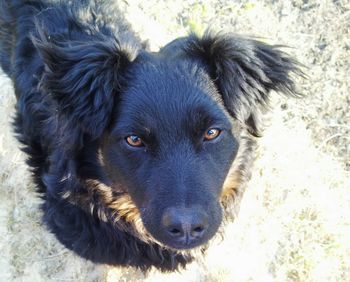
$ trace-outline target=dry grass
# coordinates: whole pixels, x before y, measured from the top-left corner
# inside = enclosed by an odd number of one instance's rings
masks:
[[[40,221],[39,201],[33,192],[34,188],[24,163],[24,156],[20,151],[9,124],[13,113],[14,96],[11,82],[4,75],[0,75],[0,255],[0,281],[165,281],[268,281],[350,281],[350,179],[349,175],[350,157],[350,106],[349,90],[350,56],[350,7],[346,1],[289,1],[148,1],[131,1],[122,3],[128,17],[142,33],[143,37],[152,39],[151,47],[155,49],[162,44],[191,29],[200,32],[208,25],[216,29],[222,29],[259,36],[270,42],[286,44],[295,47],[289,51],[308,67],[309,80],[300,81],[301,91],[309,96],[304,100],[274,101],[276,108],[269,121],[270,125],[261,141],[253,178],[243,199],[238,219],[228,226],[225,238],[222,242],[215,242],[202,262],[196,262],[180,273],[166,275],[153,271],[146,278],[142,273],[129,269],[110,269],[95,266],[75,256],[63,247],[45,230]]]

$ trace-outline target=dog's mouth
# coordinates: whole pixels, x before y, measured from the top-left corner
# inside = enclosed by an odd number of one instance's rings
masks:
[[[190,236],[186,235],[184,236],[161,244],[166,246],[169,248],[179,251],[186,251],[195,249],[202,246],[206,243],[207,243],[207,240],[203,242],[193,240]]]

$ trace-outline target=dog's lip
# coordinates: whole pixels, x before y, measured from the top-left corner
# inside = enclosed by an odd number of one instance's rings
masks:
[[[187,238],[184,241],[182,237],[170,240],[167,240],[163,238],[156,237],[151,234],[152,237],[159,243],[165,247],[175,250],[189,250],[197,248],[202,246],[206,244],[211,238],[212,237],[206,238],[201,239],[203,240],[196,240],[194,241]]]
[[[175,240],[170,243],[169,242],[165,243],[165,241],[163,244],[173,249],[180,250],[190,250],[201,246],[205,244],[208,241],[204,240],[203,242],[192,242],[188,240],[185,241],[185,243],[182,243],[176,240]]]

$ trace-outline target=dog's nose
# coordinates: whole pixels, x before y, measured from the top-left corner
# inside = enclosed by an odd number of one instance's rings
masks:
[[[183,245],[184,247],[194,245],[201,240],[205,233],[208,227],[208,216],[206,212],[200,208],[197,207],[193,208],[167,208],[162,217],[162,222],[161,222],[163,229],[170,240],[175,240],[179,244]]]

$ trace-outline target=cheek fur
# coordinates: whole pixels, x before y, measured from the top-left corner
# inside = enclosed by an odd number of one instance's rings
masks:
[[[128,150],[125,146],[129,146],[118,142],[113,141],[108,143],[103,147],[101,157],[103,159],[104,167],[113,186],[116,183],[122,183],[123,191],[128,193],[128,194],[137,207],[142,207],[144,204],[146,196],[145,185],[148,182],[149,172],[151,168],[147,154],[141,150]]]
[[[253,164],[256,147],[256,143],[255,139],[251,138],[250,136],[242,135],[240,139],[240,145],[236,156],[230,168],[224,183],[222,192],[221,197],[221,202],[224,207],[226,211],[227,209],[226,215],[231,214],[231,209],[233,208],[237,214],[240,201],[243,195],[246,185],[249,180],[251,176],[251,169]]]

